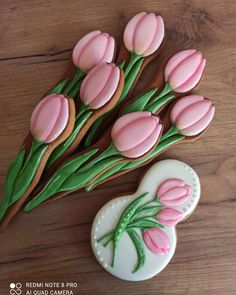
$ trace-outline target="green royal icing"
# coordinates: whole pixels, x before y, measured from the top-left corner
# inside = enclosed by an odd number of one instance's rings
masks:
[[[68,78],[63,80],[50,90],[48,91],[48,95],[53,93],[57,94],[61,94],[62,91],[69,80]]]
[[[65,180],[80,168],[82,164],[83,164],[90,158],[99,151],[97,150],[99,149],[94,149],[92,150],[87,152],[68,161],[59,168],[46,184],[40,193],[34,197],[31,201],[28,202],[24,209],[25,212],[28,212],[46,200],[51,197],[56,193],[59,192]]]
[[[140,236],[137,232],[138,229],[141,233],[147,229],[155,227],[160,228],[164,228],[164,226],[157,222],[156,217],[163,206],[155,196],[150,202],[143,203],[144,198],[149,194],[146,192],[136,198],[125,208],[120,217],[115,228],[101,237],[97,241],[98,243],[102,243],[105,248],[111,241],[113,244],[113,252],[111,266],[114,267],[117,247],[118,247],[122,235],[125,231],[128,234],[134,245],[136,250],[137,256],[137,263],[132,273],[136,272],[144,265],[145,261],[145,246]]]
[[[0,206],[0,219],[1,221],[8,208],[13,189],[13,188],[15,181],[17,178],[23,165],[25,156],[25,149],[21,149],[18,154],[16,158],[11,165],[8,171],[5,182],[4,189],[4,195],[3,200]]]

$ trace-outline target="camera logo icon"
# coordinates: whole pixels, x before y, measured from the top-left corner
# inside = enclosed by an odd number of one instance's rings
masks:
[[[11,283],[10,286],[10,295],[21,295],[22,293],[22,284],[20,283]]]

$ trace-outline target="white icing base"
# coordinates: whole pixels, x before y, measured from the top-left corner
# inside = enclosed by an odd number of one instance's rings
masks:
[[[137,262],[137,255],[134,246],[126,232],[122,234],[116,253],[115,264],[113,268],[110,266],[112,257],[113,250],[111,241],[105,248],[101,243],[97,243],[97,239],[113,229],[116,225],[123,211],[132,200],[145,192],[149,192],[149,195],[144,199],[147,201],[155,197],[157,188],[162,182],[168,178],[182,178],[187,184],[192,186],[192,194],[188,201],[181,206],[175,208],[184,214],[184,219],[193,212],[200,198],[200,184],[199,179],[195,171],[189,166],[181,161],[173,160],[163,160],[152,166],[146,173],[142,180],[136,193],[132,195],[126,195],[112,200],[103,206],[101,210],[97,214],[93,223],[91,235],[91,240],[93,251],[98,261],[106,271],[114,276],[124,280],[133,281],[139,281],[149,279],[157,274],[166,267],[173,256],[175,251],[177,239],[176,238],[176,231],[174,226],[166,227],[163,229],[168,236],[170,241],[170,249],[168,253],[164,255],[156,255],[145,247],[146,261],[141,269],[134,273],[132,272]]]

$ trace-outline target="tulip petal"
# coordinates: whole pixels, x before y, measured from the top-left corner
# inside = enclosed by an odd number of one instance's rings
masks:
[[[173,188],[168,190],[168,191],[163,194],[159,196],[161,202],[163,201],[170,200],[174,200],[178,198],[180,198],[184,196],[188,193],[185,187],[175,187]]]
[[[140,13],[136,15],[130,20],[126,26],[124,33],[124,34],[123,38],[125,46],[128,50],[128,51],[132,52],[134,50],[133,43],[134,37],[134,33],[138,23],[139,23],[141,19],[145,17],[148,14],[145,12],[140,12]]]
[[[156,51],[160,46],[164,38],[165,31],[164,26],[164,22],[162,17],[160,16],[156,16],[156,22],[157,22],[155,34],[151,43],[148,48],[144,51],[142,55],[145,57],[150,55]]]
[[[215,111],[215,107],[213,106],[211,106],[210,110],[196,123],[187,128],[182,130],[181,133],[184,135],[188,136],[192,136],[196,135],[200,133],[204,130],[205,130],[212,120],[214,116]]]
[[[209,100],[205,100],[203,101],[197,102],[185,108],[179,115],[176,120],[176,127],[180,130],[184,129],[196,123],[210,110],[212,104]]]
[[[190,95],[182,98],[178,101],[175,104],[171,111],[170,116],[171,121],[174,126],[177,118],[184,109],[189,106],[195,103],[200,101],[204,101],[204,97],[199,95]]]
[[[150,13],[140,20],[136,27],[134,34],[133,44],[134,48],[133,49],[136,54],[141,55],[148,49],[152,42],[154,38],[156,30],[157,30],[157,24],[156,17],[154,13]]]
[[[90,107],[93,109],[97,109],[105,105],[112,97],[116,91],[119,83],[120,77],[120,72],[119,68],[114,65],[109,65],[113,68],[111,73],[106,83],[101,91],[97,95],[95,99],[90,102]]]
[[[157,120],[153,117],[148,117],[150,118],[141,118],[136,120],[132,122],[127,125],[116,134],[114,141],[115,147],[121,152],[129,150],[135,147],[146,140],[149,136],[155,129],[157,124]]]
[[[183,196],[175,199],[167,200],[163,200],[161,201],[164,205],[172,207],[177,207],[183,204],[189,199],[190,195],[187,194]]]
[[[103,62],[111,63],[113,59],[115,50],[115,41],[113,37],[109,36],[108,37],[108,41],[107,46],[104,52],[104,54],[100,61],[100,63]]]
[[[111,132],[111,135],[113,139],[116,137],[119,132],[129,124],[134,121],[141,118],[151,117],[151,112],[147,112],[149,111],[145,112],[137,112],[129,113],[125,115],[124,115],[117,120],[114,125]]]
[[[157,142],[162,130],[162,125],[160,124],[158,124],[156,128],[153,132],[149,137],[145,139],[146,140],[135,147],[131,149],[124,152],[123,151],[123,155],[129,158],[137,158],[147,153]]]
[[[164,194],[171,189],[177,187],[183,187],[185,183],[184,182],[182,179],[174,178],[170,178],[161,183],[157,190],[157,197],[159,197]]]
[[[184,83],[177,88],[176,87],[175,92],[184,93],[189,91],[195,87],[199,82],[201,78],[205,67],[206,61],[207,60],[203,58],[199,66],[193,75]]]
[[[184,50],[177,53],[172,57],[170,59],[167,63],[164,70],[165,81],[168,81],[169,77],[172,72],[177,66],[178,65],[184,60],[195,53],[197,51],[194,49],[186,49],[188,50]]]
[[[171,208],[165,208],[160,211],[160,212],[157,219],[160,224],[167,226],[174,226],[182,219],[183,215],[181,212],[175,209]]]
[[[200,52],[196,51],[196,52],[186,58],[181,62],[176,67],[171,73],[168,78],[168,82],[172,89],[174,90],[187,81],[196,71],[200,64],[202,59],[202,55]]]
[[[48,143],[53,141],[59,137],[62,133],[66,127],[69,119],[69,108],[68,101],[65,97],[61,97],[61,104],[60,113],[59,113],[56,121],[55,124],[50,133],[47,137],[46,140]]]

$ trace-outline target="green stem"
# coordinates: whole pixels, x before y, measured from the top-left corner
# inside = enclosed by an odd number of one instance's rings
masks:
[[[75,75],[67,87],[64,92],[65,95],[69,95],[71,90],[73,89],[73,88],[79,81],[81,79],[87,74],[83,72],[78,68],[76,69],[76,73]]]
[[[159,99],[163,97],[167,94],[169,94],[172,90],[171,86],[167,83],[166,82],[163,89],[156,98],[157,99]]]
[[[148,110],[152,112],[153,113],[157,113],[160,109],[162,107],[167,103],[176,97],[175,96],[174,94],[168,94],[160,98],[157,97],[153,99],[155,100],[153,101],[145,107],[145,110]]]
[[[176,135],[180,133],[180,132],[177,128],[176,129],[173,125],[166,133],[161,136],[160,142],[162,142],[166,139],[174,135]]]
[[[114,234],[115,230],[114,228],[113,230],[112,230],[104,235],[98,239],[97,240],[98,243],[105,239],[110,237],[110,236]]]
[[[130,60],[125,70],[125,79],[126,79],[134,65],[138,60],[142,58],[142,56],[135,54],[137,53],[131,52],[130,55]]]

